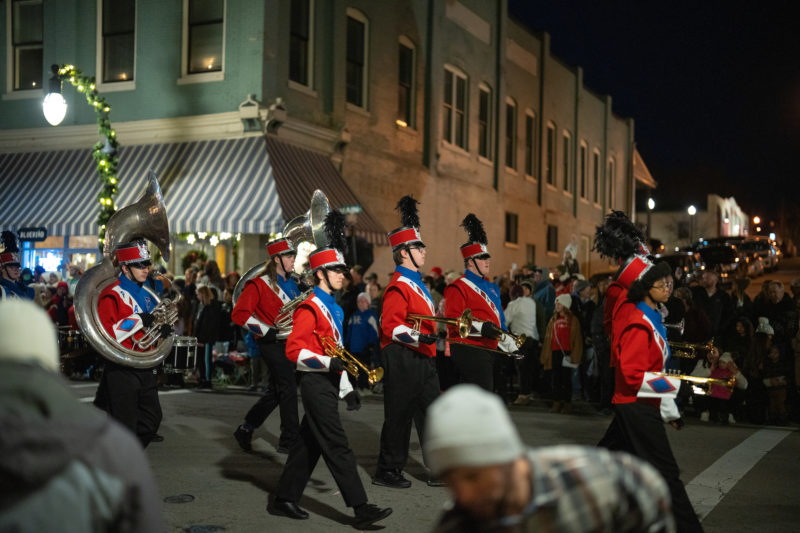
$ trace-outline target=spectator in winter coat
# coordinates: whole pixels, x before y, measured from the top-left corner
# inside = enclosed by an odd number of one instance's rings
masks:
[[[58,531],[150,533],[165,530],[160,518],[161,504],[152,473],[138,440],[123,426],[97,409],[79,402],[59,375],[59,359],[55,329],[43,310],[33,303],[20,300],[0,302],[0,531],[27,533]]]
[[[370,306],[370,299],[366,292],[360,292],[357,297],[357,309],[350,317],[345,332],[344,344],[347,350],[353,355],[358,358],[360,362],[369,368],[372,363],[373,355],[379,339],[378,318]],[[368,377],[365,372],[359,372],[358,381],[358,388],[363,390],[369,388]]]
[[[571,413],[572,407],[571,401],[572,397],[572,370],[580,364],[583,353],[583,340],[579,319],[570,311],[571,297],[568,293],[557,296],[555,303],[555,313],[548,323],[542,348],[541,360],[544,370],[552,370],[553,382],[553,393],[554,401],[550,412],[555,413],[563,412],[567,414]]]

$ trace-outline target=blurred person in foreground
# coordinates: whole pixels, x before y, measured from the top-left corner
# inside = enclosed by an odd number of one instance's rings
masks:
[[[79,402],[59,375],[59,359],[55,329],[45,312],[31,302],[16,300],[0,303],[0,530],[18,533],[75,532],[163,532],[157,489],[151,471],[139,442],[128,430],[98,410]]]
[[[616,533],[631,532],[674,532],[675,526],[671,512],[669,491],[663,479],[653,467],[630,455],[596,448],[570,445],[533,448],[524,446],[506,409],[499,398],[473,385],[457,385],[433,403],[428,415],[425,443],[434,472],[446,482],[452,497],[434,531],[438,533],[461,532],[567,532],[612,531]]]

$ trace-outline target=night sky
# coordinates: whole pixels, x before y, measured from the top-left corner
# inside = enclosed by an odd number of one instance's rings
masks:
[[[551,34],[551,52],[569,65],[581,65],[584,70],[584,84],[595,92],[611,95],[614,113],[635,119],[635,137],[639,151],[659,185],[654,194],[658,209],[685,209],[690,203],[705,208],[707,193],[733,196],[748,214],[775,212],[781,198],[796,205],[800,189],[797,166],[800,161],[800,22],[800,3],[764,1],[607,1],[509,0],[509,15],[532,30],[544,30]]]

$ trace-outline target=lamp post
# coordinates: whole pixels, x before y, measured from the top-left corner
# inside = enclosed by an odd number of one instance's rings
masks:
[[[112,129],[109,117],[111,106],[97,91],[94,77],[85,76],[75,66],[67,64],[60,66],[54,64],[51,68],[53,75],[48,81],[49,91],[42,104],[45,118],[51,125],[56,126],[63,122],[68,106],[61,93],[62,82],[67,81],[85,96],[87,104],[95,110],[99,133],[103,139],[94,145],[92,155],[97,167],[97,173],[102,185],[98,198],[100,204],[97,222],[99,229],[99,246],[102,252],[104,244],[106,223],[116,210],[113,197],[117,194],[117,170],[118,161],[117,150],[119,145],[116,139],[116,131]]]
[[[655,206],[655,202],[653,198],[649,197],[647,204],[648,209],[647,216],[647,238],[649,242],[651,239],[651,214]],[[650,244],[648,241],[648,247]]]
[[[690,243],[690,246],[694,244],[694,217],[697,211],[695,205],[690,205],[687,210],[687,212],[690,217],[690,235],[689,239]]]

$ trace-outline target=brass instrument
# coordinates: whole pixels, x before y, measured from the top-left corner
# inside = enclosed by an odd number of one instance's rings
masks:
[[[468,337],[472,326],[472,317],[470,309],[465,309],[461,316],[458,318],[451,318],[413,314],[408,314],[407,318],[411,320],[414,328],[419,331],[423,320],[428,320],[456,327],[460,338],[464,338]]]
[[[673,324],[664,323],[665,328],[675,329],[677,330],[679,335],[681,336],[684,334],[685,326],[685,319],[681,319],[680,322]]]
[[[359,373],[359,368],[367,373],[369,385],[373,385],[379,382],[383,378],[384,370],[381,366],[371,371],[365,366],[354,356],[332,338],[328,336],[322,336],[315,332],[321,343],[326,356],[334,357],[343,361],[346,371],[356,379]]]
[[[291,331],[293,314],[296,308],[312,294],[313,288],[302,293],[282,306],[274,322],[275,327],[280,330],[276,338],[282,339],[287,337]]]
[[[704,351],[710,351],[714,348],[713,339],[707,343],[692,343],[676,341],[669,341],[668,344],[671,350],[674,350],[671,355],[682,358],[696,358],[697,352]]]
[[[138,339],[132,339],[133,345],[142,350],[148,349],[160,339],[162,325],[168,325],[173,326],[179,321],[179,315],[177,305],[182,297],[179,292],[177,297],[174,301],[164,297],[153,310],[152,313],[154,320],[150,327],[147,328],[143,336]]]
[[[732,392],[736,383],[734,376],[728,379],[706,378],[669,372],[657,372],[654,374],[669,377],[676,378],[692,384],[693,393],[697,395],[710,395],[710,385],[716,385],[724,387]]]
[[[313,193],[309,210],[305,214],[295,217],[287,223],[282,232],[283,236],[291,241],[295,249],[300,242],[307,241],[313,242],[318,248],[327,244],[324,229],[324,220],[330,210],[330,204],[326,196],[321,190],[317,189]],[[244,289],[246,282],[256,277],[266,266],[268,260],[257,264],[248,270],[240,279],[234,289],[232,297],[234,305]],[[291,321],[287,327],[291,329]]]
[[[98,298],[103,289],[117,280],[119,274],[115,262],[115,247],[121,243],[125,243],[138,238],[145,238],[152,242],[159,248],[164,259],[169,261],[170,251],[169,226],[162,194],[155,174],[150,170],[147,180],[147,185],[143,194],[136,202],[117,211],[107,222],[105,242],[102,261],[87,271],[80,279],[76,287],[74,301],[75,318],[82,332],[93,348],[105,358],[120,365],[138,368],[151,368],[158,365],[172,350],[173,336],[163,340],[152,349],[145,351],[137,351],[123,347],[104,329],[98,314]]]

